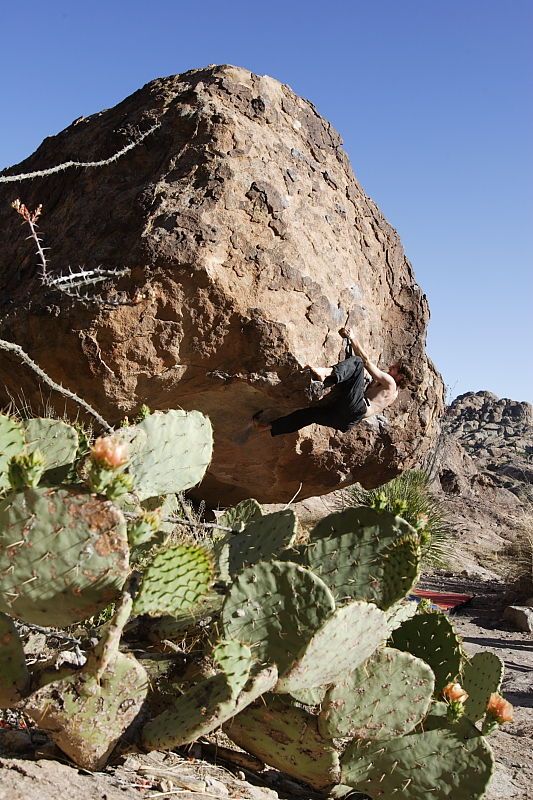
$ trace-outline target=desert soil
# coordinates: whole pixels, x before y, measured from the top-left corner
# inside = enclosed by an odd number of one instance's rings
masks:
[[[39,733],[0,729],[0,800],[55,800],[64,794],[71,800],[140,800],[144,798],[167,798],[179,800],[215,800],[226,797],[236,800],[313,800],[319,796],[268,768],[255,775],[248,767],[253,767],[252,763],[234,766],[213,757],[213,746],[196,744],[188,752],[139,754],[117,760],[103,772],[92,773],[72,767]],[[490,740],[497,759],[497,770],[485,800],[533,800],[533,762],[531,758],[533,734],[533,643],[531,635],[515,631],[502,618],[504,598],[502,585],[495,581],[480,581],[452,575],[433,575],[426,585],[434,588],[475,594],[474,600],[453,615],[455,625],[462,636],[466,651],[491,650],[505,661],[504,694],[515,706],[515,720],[498,731]]]

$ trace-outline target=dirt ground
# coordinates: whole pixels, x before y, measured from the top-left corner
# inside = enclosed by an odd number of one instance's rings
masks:
[[[242,800],[315,800],[320,796],[270,769],[260,770],[260,765],[251,759],[237,766],[225,763],[215,756],[216,748],[207,743],[193,745],[187,753],[158,753],[131,755],[119,760],[100,773],[93,773],[73,767],[39,734],[0,728],[0,800],[54,800],[63,795],[72,800],[140,800],[144,798],[167,798],[179,800],[216,800],[224,797]],[[490,650],[499,655],[505,662],[504,694],[515,706],[515,720],[489,738],[497,759],[496,773],[485,800],[533,800],[533,761],[531,757],[533,734],[533,640],[530,634],[516,632],[502,619],[503,601],[503,586],[493,581],[484,582],[451,575],[434,576],[425,586],[475,594],[474,600],[453,615],[454,624],[462,636],[466,651]]]

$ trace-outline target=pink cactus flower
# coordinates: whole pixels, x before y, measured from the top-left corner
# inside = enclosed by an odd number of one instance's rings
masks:
[[[450,682],[446,685],[442,691],[443,697],[449,702],[455,702],[464,703],[468,697],[468,693],[463,689],[459,683]]]
[[[91,449],[91,457],[93,461],[108,469],[116,469],[125,464],[128,460],[128,447],[126,443],[122,442],[117,438],[113,436],[98,437]]]
[[[506,700],[498,693],[491,693],[487,707],[487,714],[500,724],[513,721],[513,707],[511,703]]]

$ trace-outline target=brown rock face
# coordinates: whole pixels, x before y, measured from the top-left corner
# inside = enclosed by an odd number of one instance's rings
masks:
[[[67,160],[101,160],[124,146],[135,133],[158,121],[161,126],[134,149],[108,167],[70,170],[31,182],[0,184],[0,223],[4,238],[0,254],[0,295],[4,309],[14,309],[1,335],[21,344],[51,376],[86,399],[113,423],[145,402],[153,408],[198,409],[210,415],[216,436],[213,463],[197,494],[221,506],[250,495],[266,502],[287,502],[302,484],[300,498],[324,493],[356,481],[375,487],[416,462],[432,444],[442,404],[442,381],[423,351],[429,311],[397,235],[355,180],[338,135],[310,104],[273,79],[223,65],[154,81],[112,109],[77,121],[57,136],[46,139],[34,155],[5,174],[41,169]],[[382,366],[404,358],[416,371],[416,387],[401,391],[399,399],[383,418],[361,423],[347,435],[313,425],[297,434],[276,438],[250,430],[250,417],[261,408],[280,415],[309,403],[311,378],[305,364],[324,366],[337,362],[341,353],[340,325],[351,324]],[[41,289],[32,246],[7,202],[19,197],[30,207],[43,203],[41,227],[51,248],[51,267],[59,273],[71,266],[127,266],[132,272],[108,291],[129,298],[129,304],[107,309],[79,303]],[[0,353],[0,380],[13,395],[21,388],[35,406],[42,390],[31,373],[5,353]]]

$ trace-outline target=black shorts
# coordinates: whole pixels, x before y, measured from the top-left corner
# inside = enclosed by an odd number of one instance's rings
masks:
[[[295,432],[311,424],[317,424],[333,428],[342,432],[346,432],[364,417],[369,403],[364,396],[365,383],[364,378],[364,369],[362,361],[358,356],[352,356],[336,364],[332,369],[332,374],[324,381],[324,385],[333,387],[330,394],[317,404],[298,410],[271,422],[271,435],[275,436]]]

